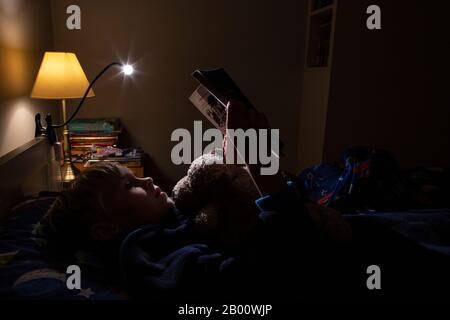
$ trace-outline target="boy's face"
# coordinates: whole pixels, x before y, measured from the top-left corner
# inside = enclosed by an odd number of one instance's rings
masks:
[[[127,167],[118,167],[122,177],[112,196],[109,204],[113,213],[113,218],[119,226],[126,228],[132,228],[148,224],[160,223],[171,211],[175,204],[170,197],[157,186],[153,184],[153,179],[149,177],[145,178],[137,178]]]

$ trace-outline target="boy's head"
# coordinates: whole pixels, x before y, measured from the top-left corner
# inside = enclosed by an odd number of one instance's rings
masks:
[[[77,247],[87,245],[93,241],[109,240],[115,236],[147,224],[160,223],[172,210],[174,203],[158,186],[154,185],[152,178],[138,178],[127,168],[114,163],[102,162],[85,170],[78,175],[72,188],[61,193],[45,216],[42,222],[41,232],[51,241],[57,241],[63,244],[72,244]]]

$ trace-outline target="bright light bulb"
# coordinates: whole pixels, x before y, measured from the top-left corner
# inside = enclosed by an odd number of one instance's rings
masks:
[[[123,71],[125,75],[132,75],[134,71],[134,70],[133,66],[126,64],[128,65],[124,65],[122,68]]]

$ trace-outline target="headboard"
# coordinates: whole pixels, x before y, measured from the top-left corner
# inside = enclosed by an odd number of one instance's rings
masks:
[[[0,220],[8,213],[11,208],[26,197],[38,194],[41,191],[60,191],[59,174],[59,165],[55,158],[53,149],[50,145],[45,137],[38,137],[10,152],[0,158]]]

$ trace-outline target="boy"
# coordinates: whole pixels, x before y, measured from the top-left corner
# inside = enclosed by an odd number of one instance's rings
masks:
[[[172,200],[149,178],[137,178],[126,168],[110,163],[105,163],[82,172],[77,178],[73,189],[60,195],[43,220],[41,228],[51,246],[60,247],[60,252],[72,253],[80,249],[93,249],[120,274],[129,290],[137,296],[158,297],[189,294],[203,296],[213,291],[218,295],[254,294],[259,293],[265,295],[269,293],[279,296],[281,289],[289,296],[288,287],[296,288],[300,279],[305,282],[303,273],[312,272],[299,265],[298,256],[307,259],[317,259],[317,248],[322,245],[324,239],[315,226],[329,220],[320,218],[320,211],[306,211],[293,185],[286,183],[279,173],[271,176],[261,176],[259,164],[249,165],[248,169],[263,196],[255,202],[261,210],[260,223],[247,242],[234,252],[228,252],[209,246],[197,238],[192,222],[177,211]],[[229,103],[227,115],[227,128],[268,128],[264,117],[238,103]],[[334,223],[327,226],[339,238],[346,238],[350,233],[348,226],[335,214]],[[225,146],[225,153],[234,152]]]

